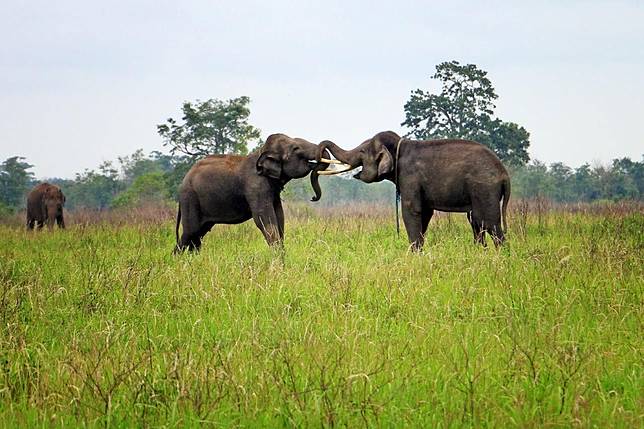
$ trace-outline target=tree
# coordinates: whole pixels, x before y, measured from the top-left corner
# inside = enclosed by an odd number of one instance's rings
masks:
[[[560,162],[550,164],[549,171],[549,175],[551,176],[553,199],[560,202],[566,201],[574,199],[571,189],[573,173],[571,168]]]
[[[512,194],[521,198],[548,197],[552,197],[553,187],[552,178],[548,172],[547,166],[542,162],[534,159],[530,164],[518,168],[512,175]]]
[[[114,168],[111,162],[104,162],[99,167],[98,172],[91,170],[86,170],[82,173],[77,173],[73,184],[66,189],[67,203],[70,208],[85,207],[85,208],[106,209],[110,207],[113,199],[124,186],[123,182],[119,180],[118,174],[118,170]]]
[[[7,159],[0,165],[0,201],[6,206],[15,209],[23,206],[26,194],[34,183],[34,174],[28,170],[34,166],[25,162],[25,157],[15,156]]]
[[[462,65],[456,61],[442,63],[436,66],[436,73],[430,77],[438,80],[443,84],[439,95],[417,89],[413,91],[410,99],[404,106],[406,119],[401,125],[411,128],[410,135],[420,139],[457,138],[476,140],[490,147],[504,161],[512,165],[524,165],[529,159],[527,151],[529,144],[529,133],[522,127],[514,123],[504,121],[493,117],[495,106],[494,102],[498,97],[485,71],[472,64]]]
[[[525,165],[530,159],[527,150],[529,146],[529,133],[525,128],[515,123],[509,122],[504,122],[498,119],[487,119],[482,120],[483,126],[478,132],[466,137],[484,144],[494,151],[501,160],[512,166],[518,166]]]
[[[183,123],[179,124],[174,119],[169,118],[166,123],[157,126],[158,133],[164,140],[164,145],[169,146],[171,154],[178,152],[188,155],[194,158],[214,154],[234,153],[244,155],[248,153],[248,143],[258,140],[260,136],[260,131],[248,123],[250,97],[243,96],[225,101],[210,99],[205,101],[185,102],[182,107],[183,115]]]
[[[163,173],[157,171],[146,173],[137,177],[129,188],[115,197],[112,202],[111,207],[135,207],[140,206],[146,203],[160,203],[167,202],[170,196],[165,182]]]
[[[128,184],[130,184],[137,178],[143,175],[155,172],[162,172],[162,165],[155,160],[145,155],[142,149],[138,149],[131,155],[122,157],[118,157],[118,160],[121,165],[121,169],[124,181]]]

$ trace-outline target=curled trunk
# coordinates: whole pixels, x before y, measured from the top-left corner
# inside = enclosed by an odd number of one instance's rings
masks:
[[[320,143],[320,148],[318,158],[318,160],[323,157],[326,150],[330,151],[333,156],[338,160],[344,163],[348,164],[352,167],[357,167],[361,165],[361,160],[357,148],[353,150],[349,151],[344,150],[331,141],[326,140]]]
[[[326,169],[328,166],[328,164],[323,164],[318,161],[318,163],[311,172],[310,177],[311,185],[314,191],[315,195],[311,199],[311,201],[320,201],[322,193],[319,183],[319,171]],[[329,152],[323,149],[320,153],[322,157],[329,157]]]

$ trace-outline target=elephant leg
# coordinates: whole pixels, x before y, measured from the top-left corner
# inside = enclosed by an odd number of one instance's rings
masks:
[[[215,224],[214,222],[206,222],[202,224],[198,234],[199,238],[200,241],[212,228]]]
[[[427,229],[434,212],[434,208],[425,208],[422,213],[422,232],[423,236],[426,236]]]
[[[186,249],[190,251],[198,251],[201,246],[201,227],[200,212],[196,195],[189,195],[180,201],[182,220],[181,218],[182,232],[177,248],[178,251],[182,251]]]
[[[497,247],[503,243],[505,239],[501,221],[501,211],[497,198],[496,202],[493,197],[487,201],[484,219],[485,229],[492,238],[495,245]]]
[[[477,225],[474,220],[472,215],[472,211],[467,211],[466,214],[468,222],[470,225],[472,230],[474,242],[479,244],[479,237],[481,232],[480,229],[480,221]]]
[[[42,230],[42,229],[45,225],[45,221],[39,221],[35,222],[37,223],[37,228],[38,230]]]
[[[488,246],[487,245],[485,237],[485,222],[478,217],[473,214],[471,225],[473,232],[474,238],[474,242],[480,244],[484,247]]]
[[[56,218],[57,223],[59,228],[64,229],[65,229],[65,227],[64,218],[62,214]]]
[[[278,229],[280,240],[284,240],[285,223],[284,214],[282,203],[279,197],[275,201],[274,208],[277,220]]]
[[[253,211],[253,219],[256,225],[260,230],[269,246],[282,243],[279,225],[276,213],[272,204],[264,204],[258,209]]]
[[[423,225],[423,212],[421,203],[419,198],[417,199],[408,199],[402,198],[402,213],[403,219],[412,251],[417,252],[421,250],[424,244]]]
[[[474,235],[474,239],[475,243],[478,243],[486,247],[486,243],[485,234],[487,226],[485,215],[485,208],[478,196],[472,197],[472,199],[471,224]]]

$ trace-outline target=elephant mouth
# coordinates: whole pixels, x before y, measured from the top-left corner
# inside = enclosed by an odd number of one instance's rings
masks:
[[[319,175],[335,175],[346,172],[352,170],[357,167],[352,167],[351,165],[343,163],[340,161],[333,159],[320,158],[320,163],[330,164],[328,168],[319,172]]]

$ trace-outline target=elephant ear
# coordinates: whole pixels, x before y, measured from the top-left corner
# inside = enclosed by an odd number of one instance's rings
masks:
[[[269,177],[275,179],[279,179],[282,174],[282,165],[281,161],[271,154],[267,152],[263,152],[260,156],[257,161],[256,165],[257,173],[260,175]]]
[[[387,174],[393,171],[393,159],[391,155],[388,150],[384,147],[382,147],[378,154],[378,176],[382,176]]]

